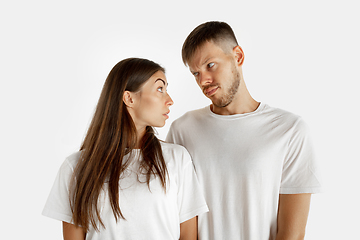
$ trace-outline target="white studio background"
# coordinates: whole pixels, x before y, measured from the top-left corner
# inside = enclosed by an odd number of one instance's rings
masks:
[[[65,158],[79,148],[91,118],[103,84],[108,73],[117,62],[128,57],[140,57],[152,59],[166,68],[169,85],[168,91],[175,103],[171,108],[170,118],[164,128],[158,130],[160,139],[164,139],[172,121],[187,111],[205,106],[210,103],[202,94],[188,70],[181,62],[181,45],[192,29],[205,21],[216,20],[226,21],[232,26],[240,44],[245,51],[244,77],[250,92],[255,99],[303,116],[310,127],[322,171],[325,193],[313,195],[307,230],[306,239],[358,239],[360,194],[359,153],[359,79],[360,54],[359,17],[357,1],[306,0],[302,1],[144,1],[30,1],[1,1],[0,6],[1,42],[0,46],[1,148],[1,166],[0,171],[2,218],[1,233],[9,239],[62,239],[60,222],[42,216],[41,212],[59,167]]]

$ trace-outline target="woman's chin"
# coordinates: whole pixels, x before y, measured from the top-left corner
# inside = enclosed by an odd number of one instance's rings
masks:
[[[164,122],[156,124],[155,124],[151,127],[154,127],[159,128],[164,127],[165,123],[165,120]]]

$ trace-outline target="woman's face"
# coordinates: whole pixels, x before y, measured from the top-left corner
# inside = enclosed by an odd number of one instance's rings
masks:
[[[165,125],[165,121],[169,118],[168,115],[170,111],[169,108],[173,103],[172,99],[170,97],[167,92],[167,81],[165,75],[162,71],[157,71],[144,83],[139,92],[133,93],[131,94],[132,96],[133,103],[130,108],[129,111],[138,130],[147,127],[145,126],[162,127]]]

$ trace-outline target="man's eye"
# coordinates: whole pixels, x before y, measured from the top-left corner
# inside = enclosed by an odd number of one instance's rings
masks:
[[[163,87],[159,87],[157,90],[162,93],[163,93]]]
[[[214,65],[214,63],[209,63],[208,66],[210,68],[212,68]]]

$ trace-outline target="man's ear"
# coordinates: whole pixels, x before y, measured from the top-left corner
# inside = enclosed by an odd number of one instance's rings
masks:
[[[124,102],[126,106],[131,107],[133,106],[134,102],[132,97],[132,93],[129,91],[125,91],[123,95],[123,102]]]
[[[236,62],[238,66],[242,66],[242,65],[244,62],[244,53],[241,47],[239,46],[237,46],[233,48],[233,52],[235,57]]]

